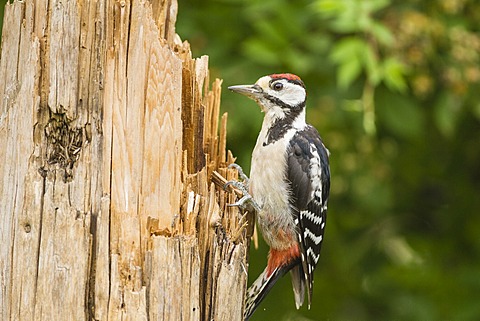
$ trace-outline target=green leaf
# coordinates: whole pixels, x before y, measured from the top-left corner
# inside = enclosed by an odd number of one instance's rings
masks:
[[[287,35],[279,28],[275,27],[275,25],[269,22],[264,20],[260,20],[254,25],[259,32],[263,39],[267,39],[269,43],[274,44],[280,47],[288,46]]]
[[[364,14],[360,9],[359,4],[355,1],[349,1],[348,5],[344,9],[343,11],[339,13],[335,20],[332,23],[332,29],[337,32],[344,33],[349,33],[362,31],[361,26],[362,22],[370,18]]]
[[[332,17],[337,15],[345,10],[346,5],[344,1],[338,0],[319,0],[315,2],[315,7],[317,11],[321,14],[326,17]]]
[[[415,139],[422,135],[425,121],[423,112],[421,108],[413,98],[384,90],[378,90],[376,97],[376,107],[377,117],[380,123],[387,129],[398,136],[410,139]]]
[[[377,58],[376,55],[371,47],[367,45],[365,45],[365,49],[363,52],[363,61],[366,69],[368,80],[373,86],[377,86],[380,82],[382,78],[382,71],[381,69]]]
[[[330,57],[333,62],[339,64],[345,63],[349,60],[353,59],[357,59],[357,53],[362,52],[366,45],[364,41],[356,37],[347,37],[337,43],[333,49]]]
[[[243,46],[243,50],[246,56],[247,56],[254,61],[270,66],[275,64],[279,61],[275,51],[271,50],[266,46],[265,42],[258,39],[252,39],[244,42]]]
[[[434,114],[434,118],[437,126],[444,136],[448,137],[452,137],[455,131],[458,120],[460,105],[459,101],[451,94],[444,91],[439,97],[435,105]]]
[[[407,90],[407,85],[405,79],[406,68],[404,64],[403,64],[395,58],[391,57],[386,59],[383,63],[383,67],[384,81],[386,86],[391,90],[399,91],[399,92],[403,93]]]
[[[362,1],[362,3],[368,13],[371,14],[382,9],[383,9],[389,5],[391,1],[389,0],[371,0],[367,1]]]
[[[386,46],[389,46],[393,44],[394,40],[394,38],[391,32],[387,27],[380,23],[373,21],[372,20],[372,24],[370,26],[369,32],[376,38],[378,42]]]
[[[297,73],[302,74],[307,73],[311,68],[312,63],[308,55],[301,51],[295,48],[291,48],[290,50],[285,51],[282,55],[282,60],[287,67],[291,70],[295,70]]]
[[[337,79],[338,86],[343,89],[344,89],[348,88],[355,79],[360,75],[361,69],[361,65],[358,59],[352,59],[340,65],[338,70]]]
[[[366,46],[364,41],[354,37],[350,37],[342,40],[335,46],[330,57],[331,60],[338,65],[337,78],[338,86],[343,89],[347,88],[360,74],[362,69],[361,54],[364,50]]]

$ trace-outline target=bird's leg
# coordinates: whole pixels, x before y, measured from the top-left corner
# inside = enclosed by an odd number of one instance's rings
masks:
[[[260,207],[255,201],[248,191],[250,180],[246,175],[241,167],[237,164],[234,163],[229,165],[229,168],[235,168],[238,172],[239,176],[243,181],[235,181],[237,180],[228,181],[224,186],[225,191],[229,185],[233,186],[242,192],[243,196],[233,204],[228,204],[228,206],[237,206],[244,210],[254,209],[256,212],[260,211]]]
[[[234,168],[237,170],[238,174],[247,188],[248,188],[250,181],[250,180],[246,174],[244,172],[241,166],[235,163],[233,163],[229,165],[228,168]]]
[[[230,181],[225,184],[225,188],[226,188],[231,185],[238,189],[242,192],[243,196],[233,204],[226,204],[229,206],[237,206],[241,208],[243,210],[247,210],[251,209],[249,207],[253,208],[256,212],[260,211],[260,207],[249,193],[243,182],[237,181]]]

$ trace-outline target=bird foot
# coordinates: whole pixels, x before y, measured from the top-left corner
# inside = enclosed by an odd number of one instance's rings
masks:
[[[243,182],[246,186],[248,188],[250,181],[250,180],[246,174],[244,172],[241,166],[235,163],[233,163],[229,165],[228,168],[235,168],[237,171],[239,176],[242,180]]]
[[[239,176],[243,181],[235,181],[237,180],[228,181],[224,186],[224,191],[229,187],[227,186],[232,186],[236,188],[242,192],[243,196],[238,200],[234,203],[230,204],[227,204],[227,206],[234,206],[238,207],[243,210],[248,210],[247,211],[252,209],[256,211],[260,211],[260,207],[249,193],[248,188],[250,180],[244,173],[242,168],[237,164],[234,163],[229,165],[229,168],[235,168],[238,172]]]

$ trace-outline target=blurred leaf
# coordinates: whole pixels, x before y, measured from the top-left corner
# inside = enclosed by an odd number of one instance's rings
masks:
[[[358,26],[357,30],[351,30],[359,32],[357,31],[365,32],[365,33],[369,32],[373,23],[373,19],[372,18],[366,11],[362,10],[361,11],[356,13],[354,18],[353,16],[348,17],[348,20],[352,20],[357,22],[357,26]]]
[[[354,10],[359,6],[355,5],[347,6],[344,11],[335,18],[331,23],[332,28],[335,32],[347,34],[348,33],[353,33],[361,31],[360,25],[365,22],[366,16],[361,14],[359,16],[359,10]]]
[[[334,63],[340,64],[349,60],[356,57],[358,51],[364,50],[365,45],[363,41],[355,37],[348,37],[341,40],[335,45],[333,49],[330,57]]]
[[[319,13],[326,17],[332,17],[344,11],[346,7],[346,2],[341,0],[317,0],[319,1],[315,1],[315,7]]]
[[[383,66],[384,80],[386,85],[389,89],[398,91],[402,93],[406,91],[407,87],[406,82],[404,77],[405,75],[405,66],[399,61],[395,58],[391,57],[383,61]]]
[[[315,6],[317,12],[319,12],[322,17],[331,19],[330,23],[330,27],[337,32],[344,33],[359,31],[359,20],[366,18],[361,13],[359,2],[355,0],[340,0],[336,1],[324,0],[318,0]]]
[[[361,2],[363,2],[362,3],[369,13],[373,13],[380,10],[385,8],[390,5],[391,0],[357,0]]]
[[[408,97],[402,95],[380,91],[377,95],[376,99],[377,113],[377,117],[386,128],[393,133],[402,137],[410,139],[418,138],[422,134],[424,126],[424,117],[420,108],[415,101]]]
[[[259,63],[268,65],[272,65],[278,62],[277,53],[271,50],[266,45],[266,43],[258,39],[251,39],[246,41],[243,45],[243,49],[246,55],[251,59]]]
[[[274,25],[266,21],[262,20],[260,20],[255,24],[255,28],[257,28],[261,35],[271,43],[281,47],[289,45],[288,44],[288,42],[284,35],[283,30],[277,26]]]
[[[346,111],[355,112],[362,112],[363,110],[363,105],[361,100],[345,100],[342,105],[343,107]]]
[[[378,59],[376,55],[371,47],[367,45],[365,45],[365,50],[363,51],[364,63],[366,68],[367,76],[368,79],[370,83],[371,84],[376,87],[380,82],[382,78],[382,72],[378,62]]]
[[[388,46],[392,45],[393,41],[394,43],[394,38],[391,32],[387,27],[380,23],[376,22],[372,22],[372,24],[369,31],[370,31],[377,41],[383,45]]]
[[[332,61],[339,65],[337,76],[337,82],[340,88],[345,89],[360,75],[362,64],[360,60],[362,56],[361,56],[366,46],[363,41],[354,37],[350,37],[344,39],[334,46],[330,57]]]
[[[386,253],[395,264],[402,265],[407,265],[422,264],[423,260],[417,252],[407,242],[404,237],[395,236],[391,236],[385,238],[382,245]]]
[[[285,65],[287,65],[288,66],[290,70],[295,70],[297,74],[302,74],[307,73],[309,69],[311,66],[311,62],[308,56],[306,55],[302,52],[293,48],[290,50],[288,50],[282,54],[282,58],[284,59]]]
[[[435,104],[435,111],[434,115],[436,124],[440,131],[447,137],[451,137],[454,133],[458,119],[459,111],[459,104],[453,95],[446,92],[441,93]]]
[[[337,77],[338,85],[340,88],[345,89],[360,75],[361,69],[361,65],[359,61],[355,59],[351,59],[343,63],[339,66]]]
[[[480,102],[475,102],[477,103],[474,103],[472,107],[473,109],[473,113],[480,121]]]

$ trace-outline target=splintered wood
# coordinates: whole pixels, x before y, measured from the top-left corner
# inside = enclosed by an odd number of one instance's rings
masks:
[[[226,147],[227,114],[220,117],[221,80],[209,80],[208,57],[193,59],[187,42],[182,43],[175,31],[177,1],[97,1],[26,0],[6,4],[0,64],[0,235],[0,320],[241,320],[247,275],[247,252],[251,230],[251,215],[246,216],[227,204],[235,202],[237,191],[226,192],[221,188],[226,180],[237,179],[237,172],[226,167],[236,160]]]

